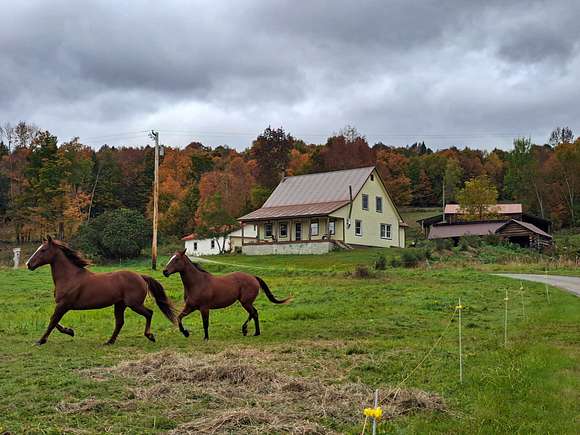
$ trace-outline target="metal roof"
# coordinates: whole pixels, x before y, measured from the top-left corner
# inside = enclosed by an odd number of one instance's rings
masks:
[[[510,204],[498,204],[488,205],[488,212],[496,214],[519,214],[523,212],[522,205],[523,204],[514,203]],[[446,214],[464,214],[467,212],[460,208],[460,204],[446,204],[444,212]]]
[[[484,222],[461,224],[434,225],[429,232],[428,239],[435,239],[461,237],[470,235],[479,236],[493,234],[506,223],[503,221],[498,222]]]
[[[355,197],[363,186],[367,179],[374,169],[374,167],[363,167],[365,168],[352,169],[304,175],[288,177],[284,178],[279,184],[262,207],[266,208],[282,206],[306,204],[318,204],[342,201],[350,201],[349,186],[352,186],[352,196]]]
[[[552,236],[534,225],[530,223],[513,219],[508,222],[504,223],[497,231],[501,233],[501,230],[506,226],[513,222],[539,235],[552,239]]]
[[[263,207],[239,218],[240,221],[263,220],[285,218],[294,218],[310,216],[323,216],[333,212],[350,202],[347,199],[346,201],[336,201],[321,203],[278,206],[272,207]]]

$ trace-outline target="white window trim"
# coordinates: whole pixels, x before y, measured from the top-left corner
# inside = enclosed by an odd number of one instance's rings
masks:
[[[362,194],[361,198],[361,202],[362,210],[367,211],[369,210],[369,198],[368,194]],[[366,197],[367,206],[365,209],[364,203],[364,199]]]
[[[320,221],[317,219],[313,219],[315,220],[310,220],[310,235],[313,236],[319,236],[320,232]],[[312,228],[313,224],[316,224],[316,233],[313,232]]]
[[[336,235],[336,221],[333,220],[328,222],[328,231],[329,235]],[[331,233],[330,229],[332,225],[333,230]]]
[[[380,226],[380,238],[384,240],[392,240],[392,225],[390,224],[381,223]],[[385,235],[383,238],[382,231],[383,225],[385,228]],[[387,232],[387,227],[390,230],[388,231]],[[390,233],[390,236],[387,235]]]
[[[363,233],[362,220],[360,220],[356,219],[355,221],[354,228],[355,236],[360,237],[364,236],[363,235]],[[359,228],[360,228],[360,232],[358,234],[357,231],[357,223],[360,223]]]

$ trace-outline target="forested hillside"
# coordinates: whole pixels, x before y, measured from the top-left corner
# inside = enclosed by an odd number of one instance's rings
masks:
[[[441,206],[444,191],[446,201],[451,202],[466,181],[479,176],[487,176],[497,189],[500,201],[517,201],[523,203],[527,211],[552,220],[556,228],[578,225],[580,221],[580,143],[568,128],[555,129],[547,144],[534,144],[527,138],[515,138],[512,149],[487,151],[455,147],[433,150],[426,143],[416,143],[409,146],[396,146],[380,143],[371,144],[353,128],[348,127],[319,144],[309,144],[283,130],[269,127],[242,152],[224,145],[212,148],[194,141],[182,149],[166,144],[160,167],[160,230],[163,237],[180,237],[186,233],[210,234],[218,228],[235,225],[237,217],[261,205],[283,176],[376,165],[398,206]],[[152,146],[130,147],[113,147],[103,144],[98,150],[75,139],[64,143],[49,132],[22,122],[15,126],[3,125],[0,138],[0,219],[3,239],[22,241],[35,240],[48,233],[70,240],[82,224],[110,210],[124,208],[135,210],[146,217],[150,216],[153,175],[154,155]]]

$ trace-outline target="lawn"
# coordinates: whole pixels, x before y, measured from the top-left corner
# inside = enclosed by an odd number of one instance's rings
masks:
[[[210,342],[203,342],[200,314],[194,313],[184,321],[192,334],[187,340],[156,309],[152,325],[158,341],[150,344],[142,335],[143,319],[128,311],[124,328],[115,346],[103,347],[114,326],[112,309],[67,313],[62,323],[75,329],[75,338],[54,332],[45,346],[33,348],[32,343],[41,335],[53,308],[51,272],[45,267],[36,271],[0,269],[0,329],[4,337],[0,358],[0,431],[38,433],[194,433],[205,430],[244,432],[330,431],[360,433],[363,421],[362,408],[371,404],[373,388],[379,388],[387,418],[379,425],[379,433],[580,433],[580,300],[575,296],[551,287],[551,304],[547,303],[543,284],[524,283],[523,303],[519,282],[490,275],[485,265],[457,267],[443,264],[431,268],[389,269],[365,280],[344,276],[358,264],[371,264],[380,252],[390,258],[401,251],[372,249],[333,253],[325,256],[212,257],[223,264],[205,263],[207,269],[217,274],[239,269],[263,277],[277,297],[295,296],[290,305],[274,306],[261,294],[257,303],[262,325],[261,337],[243,337],[239,330],[247,315],[238,305],[210,313]],[[164,278],[159,271],[150,272],[144,260],[119,265],[92,267],[95,272],[128,268],[152,275],[164,284],[173,300],[181,306],[182,288],[179,276]],[[460,296],[463,306],[464,383],[459,382],[458,327],[454,310]],[[508,295],[508,343],[504,346],[505,291]]]

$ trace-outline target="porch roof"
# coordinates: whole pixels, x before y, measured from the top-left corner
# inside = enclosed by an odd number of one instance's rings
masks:
[[[349,203],[348,199],[341,201],[337,201],[318,203],[306,204],[288,205],[268,207],[263,207],[239,218],[239,220],[243,222],[261,220],[292,218],[315,216],[325,216],[335,211]]]

